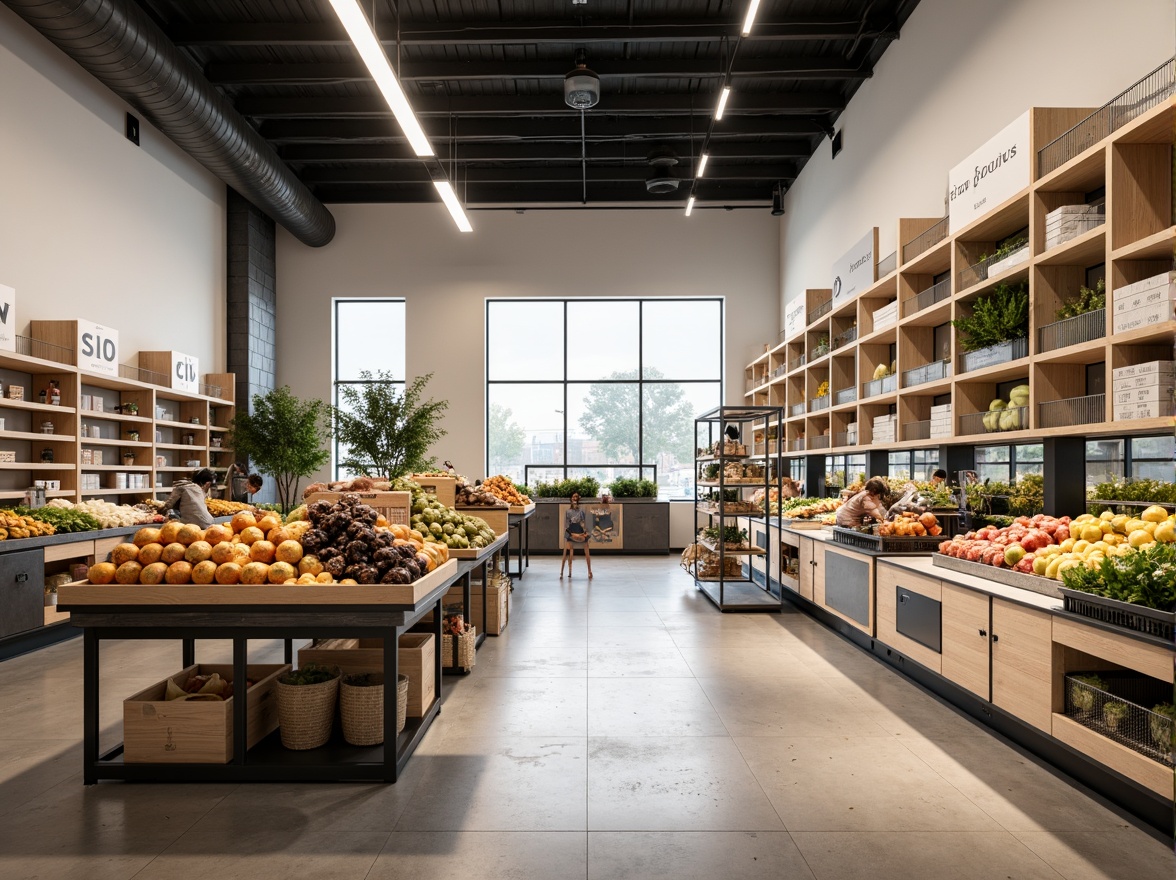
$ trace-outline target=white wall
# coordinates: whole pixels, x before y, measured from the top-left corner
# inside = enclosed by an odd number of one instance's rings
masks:
[[[138,350],[178,350],[199,357],[202,373],[225,369],[226,187],[144,121],[138,148],[123,136],[128,106],[7,8],[0,5],[0,282],[17,290],[17,332],[26,335],[30,319],[90,319],[120,331],[120,360],[133,364]]]
[[[1173,0],[923,0],[840,119],[845,147],[834,161],[825,139],[787,195],[781,231],[781,306],[808,288],[829,287],[832,263],[873,226],[879,226],[879,257],[894,251],[898,217],[943,217],[948,170],[1031,106],[1099,106],[1174,54],[1176,35]]]
[[[444,425],[449,433],[436,448],[439,458],[451,460],[472,477],[484,469],[484,300],[489,297],[726,296],[727,399],[742,402],[744,366],[766,342],[775,342],[779,267],[777,221],[766,211],[698,211],[689,219],[677,211],[581,211],[473,212],[474,233],[460,235],[440,203],[433,205],[331,205],[339,229],[332,244],[311,250],[279,228],[277,247],[278,303],[277,307],[278,381],[301,395],[331,399],[331,297],[402,296],[407,300],[407,375],[435,373],[428,394],[451,402]],[[502,340],[502,345],[543,345],[543,339]]]

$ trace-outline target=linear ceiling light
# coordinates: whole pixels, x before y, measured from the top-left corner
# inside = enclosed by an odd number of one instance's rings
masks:
[[[443,201],[460,231],[465,232],[472,232],[472,227],[449,181],[445,180],[435,180],[433,182]]]
[[[422,127],[414,114],[406,96],[392,69],[386,54],[357,0],[330,0],[332,6],[385,99],[417,156],[424,157],[433,156],[434,152]]]
[[[692,213],[695,202],[695,196],[689,196],[685,211],[685,216],[689,217]]]
[[[709,157],[709,153],[703,152],[700,157],[696,174],[696,178],[700,178],[703,177]]]
[[[730,86],[724,86],[720,94],[716,110],[714,116],[715,121],[719,121],[723,118],[724,110],[730,94],[731,89]]]
[[[760,0],[751,0],[743,26],[742,33],[743,36],[748,36],[751,32],[758,9],[760,4]]]

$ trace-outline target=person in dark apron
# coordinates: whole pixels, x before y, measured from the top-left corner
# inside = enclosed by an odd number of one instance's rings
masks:
[[[593,577],[589,548],[588,544],[590,537],[586,527],[586,513],[580,506],[580,495],[576,493],[571,496],[571,505],[565,513],[564,526],[564,537],[565,541],[564,552],[561,564],[560,578],[563,579],[564,564],[567,563],[568,577],[572,577],[572,567],[574,559],[574,548],[578,546],[583,548],[588,571],[589,580]]]

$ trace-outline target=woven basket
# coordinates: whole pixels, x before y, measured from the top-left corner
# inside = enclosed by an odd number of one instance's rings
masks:
[[[456,636],[446,633],[442,634],[441,648],[442,664],[443,668],[460,668],[468,671],[475,665],[476,657],[476,628],[472,625],[467,624],[466,630],[462,635]]]
[[[332,680],[318,684],[306,685],[289,685],[277,680],[279,722],[282,745],[289,749],[302,750],[317,748],[327,743],[331,735],[341,674],[338,667],[334,667],[335,676]]]
[[[350,685],[345,679],[341,682],[340,699],[341,716],[344,739],[350,744],[360,746],[375,745],[384,742],[384,683],[382,674],[371,674],[371,678],[378,683],[365,686]],[[397,734],[404,730],[406,719],[409,677],[399,673],[397,691]]]

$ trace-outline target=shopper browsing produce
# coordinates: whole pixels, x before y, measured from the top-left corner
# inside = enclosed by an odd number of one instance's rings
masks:
[[[169,496],[160,508],[161,514],[174,510],[179,519],[187,523],[193,523],[205,528],[213,524],[213,519],[206,505],[206,496],[215,486],[215,477],[212,471],[207,468],[195,470],[190,479],[181,479],[176,481]]]
[[[860,528],[867,516],[879,521],[886,521],[887,511],[882,502],[882,498],[887,494],[888,488],[882,480],[876,477],[867,481],[863,489],[848,500],[836,511],[836,525],[845,528]]]
[[[577,493],[572,493],[570,506],[565,515],[564,531],[565,543],[564,552],[561,564],[560,579],[563,577],[564,565],[566,561],[569,579],[572,575],[572,568],[574,560],[574,548],[579,545],[583,548],[588,571],[589,580],[593,577],[588,543],[590,536],[586,528],[586,516],[584,511],[580,506],[581,496]]]

